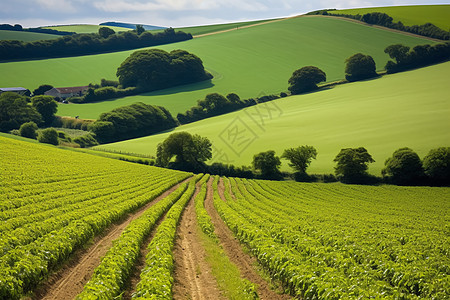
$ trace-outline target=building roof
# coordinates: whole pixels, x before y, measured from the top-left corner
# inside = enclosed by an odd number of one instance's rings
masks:
[[[90,87],[88,86],[81,86],[77,87],[69,87],[55,88],[58,92],[62,94],[77,93],[81,91],[87,90]]]
[[[9,88],[0,88],[0,91],[4,92],[8,92],[23,91],[28,91],[28,89],[21,87],[11,87]]]

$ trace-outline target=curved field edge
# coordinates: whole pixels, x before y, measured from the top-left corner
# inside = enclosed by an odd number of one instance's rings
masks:
[[[58,109],[58,115],[78,116],[82,118],[97,118],[102,113],[117,107],[134,103],[140,101],[145,103],[164,106],[173,114],[184,112],[209,93],[216,92],[223,94],[236,93],[242,98],[249,98],[278,93],[287,90],[289,78],[294,70],[307,65],[314,65],[324,70],[327,75],[327,81],[334,81],[344,78],[345,59],[358,52],[364,53],[374,57],[378,69],[382,69],[389,58],[383,49],[392,44],[401,43],[411,46],[434,43],[425,39],[392,32],[336,18],[324,18],[313,16],[287,19],[232,31],[203,37],[183,42],[156,47],[165,50],[184,49],[199,56],[203,61],[205,68],[215,76],[211,82],[207,81],[125,98],[89,104],[61,104]],[[42,84],[50,84],[58,87],[87,85],[92,82],[99,82],[101,78],[115,79],[117,67],[134,51],[125,51],[113,53],[67,58],[1,63],[0,73],[10,74],[1,82],[5,86],[22,86],[33,90]]]
[[[385,13],[392,17],[394,22],[398,22],[400,21],[405,25],[409,26],[418,25],[422,25],[426,23],[431,23],[439,27],[444,30],[448,31],[450,27],[450,20],[448,17],[450,14],[450,5],[413,5],[411,6],[403,6],[381,7],[360,8],[356,9],[341,9],[330,12],[334,14],[347,14],[354,15],[358,14],[363,15],[367,13],[378,12]]]
[[[279,156],[284,149],[301,145],[312,145],[318,149],[318,158],[311,163],[308,173],[332,173],[334,165],[333,160],[341,148],[364,146],[377,162],[369,165],[369,172],[379,175],[385,160],[399,147],[410,147],[422,157],[426,155],[430,149],[447,145],[450,138],[450,126],[448,119],[450,112],[450,99],[447,80],[450,74],[450,62],[402,73],[384,76],[378,79],[347,84],[309,94],[288,97],[265,103],[239,111],[181,126],[169,132],[132,140],[98,146],[107,149],[120,151],[155,155],[157,145],[174,132],[186,131],[208,137],[213,143],[213,162],[231,163],[237,165],[250,165],[254,154],[269,150],[275,150]],[[238,144],[233,137],[233,130],[247,130],[241,137],[246,139],[246,143],[242,145]],[[285,163],[282,169],[290,170]]]

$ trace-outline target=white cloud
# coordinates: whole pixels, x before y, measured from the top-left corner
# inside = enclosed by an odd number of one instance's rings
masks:
[[[44,9],[62,12],[63,13],[69,11],[72,13],[76,12],[77,10],[70,0],[37,0],[37,3]]]

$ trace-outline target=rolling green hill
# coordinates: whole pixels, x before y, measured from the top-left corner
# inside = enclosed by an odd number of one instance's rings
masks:
[[[22,31],[21,31],[0,30],[0,40],[18,40],[26,42],[28,42],[40,40],[55,39],[60,37],[59,35],[47,34]]]
[[[334,14],[349,14],[353,15],[360,14],[362,15],[367,13],[378,12],[386,13],[393,18],[395,22],[401,21],[405,25],[409,26],[416,25],[422,25],[426,23],[431,23],[446,31],[450,30],[450,5],[417,5],[415,6],[403,6],[381,7],[377,7],[354,9],[337,10],[332,12]]]
[[[187,131],[208,137],[216,148],[215,161],[232,163],[238,165],[250,165],[253,155],[261,151],[274,150],[281,156],[283,149],[304,145],[312,145],[318,149],[318,159],[311,164],[310,173],[332,173],[334,165],[332,161],[341,148],[365,146],[376,161],[369,168],[370,172],[378,175],[386,160],[399,147],[410,147],[422,157],[432,148],[440,146],[448,146],[450,139],[450,99],[448,85],[448,79],[450,75],[450,62],[441,64],[412,71],[385,76],[379,79],[342,85],[330,89],[308,94],[284,98],[225,115],[207,119],[179,127],[174,131]],[[99,146],[120,151],[155,155],[156,145],[168,136],[169,132],[148,137]],[[285,163],[283,169],[289,170]],[[221,157],[220,152],[226,155]]]
[[[82,118],[97,118],[99,114],[117,107],[140,101],[145,103],[165,106],[174,114],[184,111],[194,105],[198,99],[204,98],[206,94],[216,92],[224,94],[235,92],[243,98],[249,98],[286,91],[288,86],[287,82],[293,71],[307,65],[314,65],[326,71],[328,82],[344,78],[344,60],[357,52],[373,55],[378,69],[382,69],[389,58],[384,52],[385,47],[392,44],[401,43],[411,46],[419,44],[433,43],[428,40],[388,31],[340,19],[316,16],[287,19],[261,25],[203,37],[179,43],[159,46],[163,50],[184,49],[197,55],[202,59],[207,70],[215,76],[212,82],[203,82],[154,92],[113,101],[76,105],[60,105],[58,115],[78,116]],[[100,81],[101,78],[114,79],[117,67],[134,51],[119,52],[78,57],[4,63],[0,64],[0,72],[11,74],[1,82],[5,86],[23,86],[33,90],[42,84],[50,84],[57,87],[78,86]]]
[[[130,30],[131,29],[121,27],[113,26],[105,26],[95,25],[85,24],[82,24],[78,25],[63,25],[55,26],[43,27],[41,28],[47,29],[51,29],[61,31],[71,32],[82,33],[97,33],[100,27],[108,27],[112,29],[117,32]]]

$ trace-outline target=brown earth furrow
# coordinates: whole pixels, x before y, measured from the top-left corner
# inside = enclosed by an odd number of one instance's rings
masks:
[[[254,266],[257,265],[256,259],[244,252],[240,243],[234,236],[232,232],[223,221],[215,209],[213,202],[213,196],[212,179],[208,183],[207,196],[205,202],[205,207],[212,220],[212,222],[215,228],[215,233],[219,239],[220,243],[226,254],[235,265],[239,268],[242,277],[247,279],[258,286],[257,291],[260,299],[264,300],[291,299],[290,295],[280,294],[271,289],[270,288],[270,284],[259,275]],[[223,197],[222,200],[226,200]]]
[[[198,193],[201,187],[197,186],[196,191],[183,213],[180,223],[177,229],[177,237],[174,250],[175,267],[174,276],[173,299],[211,300],[216,300],[225,299],[220,293],[217,283],[212,273],[211,267],[206,260],[206,253],[200,240],[195,210],[194,198]]]
[[[119,224],[114,224],[107,229],[104,234],[95,238],[92,245],[87,249],[81,249],[75,252],[70,262],[60,270],[51,276],[49,280],[36,290],[32,299],[53,300],[66,300],[73,299],[82,291],[84,286],[91,277],[96,267],[100,264],[101,260],[111,246],[113,241],[117,239],[128,225],[134,220],[138,218],[148,209],[155,204],[178,188],[181,183],[191,180],[191,177],[177,184],[163,193],[158,197],[138,210],[134,213],[129,215],[126,219]]]

